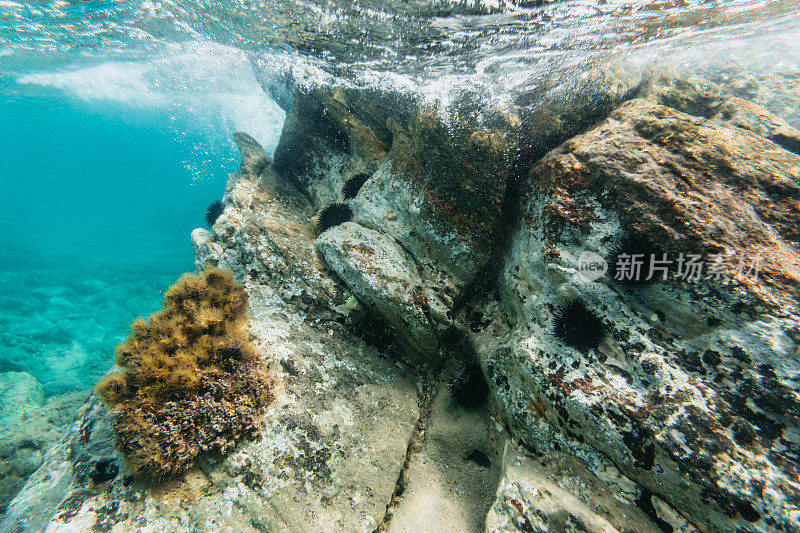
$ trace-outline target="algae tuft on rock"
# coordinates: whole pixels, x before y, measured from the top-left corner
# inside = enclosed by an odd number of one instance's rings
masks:
[[[258,352],[248,338],[247,321],[248,299],[243,287],[235,282],[230,271],[209,268],[199,275],[186,274],[166,292],[163,308],[146,319],[137,319],[132,326],[132,334],[117,347],[117,363],[124,371],[108,375],[95,388],[110,410],[118,449],[125,454],[134,473],[158,479],[180,473],[191,467],[203,452],[226,453],[242,439],[256,437],[263,425],[263,409],[272,398],[269,376],[262,367]]]

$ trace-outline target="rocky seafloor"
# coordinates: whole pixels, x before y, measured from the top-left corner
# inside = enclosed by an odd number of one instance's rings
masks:
[[[113,349],[122,339],[133,319],[145,312],[158,307],[162,293],[178,272],[174,269],[94,267],[90,269],[78,264],[70,264],[66,259],[63,264],[19,261],[15,264],[0,264],[0,372],[28,372],[40,382],[47,397],[91,388],[113,363]]]
[[[767,95],[736,83],[737,75],[712,80],[683,72],[656,72],[617,65],[598,69],[576,86],[533,91],[504,109],[429,108],[407,94],[336,87],[298,88],[273,160],[246,133],[236,134],[243,162],[227,183],[224,212],[210,231],[198,229],[191,235],[199,269],[209,264],[232,270],[250,296],[250,332],[280,384],[262,435],[225,456],[207,456],[184,476],[156,483],[131,477],[116,450],[107,409],[93,394],[8,507],[1,531],[715,531],[800,531],[799,417],[800,135],[786,94]],[[606,276],[589,282],[576,268],[585,250],[607,257],[622,234],[632,234],[665,253],[716,257],[717,273],[693,280],[674,276],[642,285],[619,283]],[[583,300],[602,321],[604,337],[597,347],[578,351],[553,333],[552,320],[565,302]],[[353,211],[352,219],[319,234],[314,226],[323,207],[345,200]],[[369,176],[353,199],[343,199],[342,189],[349,177]],[[737,261],[760,262],[757,279]]]

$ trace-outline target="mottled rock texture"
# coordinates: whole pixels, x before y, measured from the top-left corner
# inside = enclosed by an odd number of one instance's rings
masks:
[[[192,233],[198,268],[211,264],[233,270],[251,300],[250,331],[280,383],[262,437],[223,457],[209,456],[183,477],[152,487],[125,476],[125,463],[115,453],[106,411],[94,398],[9,508],[2,531],[108,528],[154,530],[424,531],[451,528],[469,531],[794,531],[800,528],[798,361],[798,157],[792,143],[800,136],[788,123],[731,88],[696,76],[656,76],[614,65],[565,86],[535,88],[504,110],[487,109],[477,100],[448,109],[429,108],[407,95],[359,89],[318,88],[298,90],[273,162],[248,135],[237,134],[243,165],[229,180],[224,211],[211,230]],[[632,235],[669,254],[717,254],[720,275],[691,282],[673,277],[640,285],[619,283],[605,276],[590,283],[577,274],[577,259],[584,250],[608,257],[624,235]],[[569,345],[554,334],[553,315],[578,297],[602,323],[602,342]],[[325,206],[347,200],[353,219],[319,233],[316,223]],[[763,256],[757,281],[733,261]],[[344,196],[342,186],[356,175],[362,186]]]
[[[473,310],[473,341],[514,434],[541,454],[556,449],[587,458],[585,445],[600,453],[648,494],[682,514],[703,531],[796,530],[799,524],[798,433],[798,273],[797,228],[800,158],[774,138],[775,125],[788,138],[798,133],[764,109],[750,103],[741,105],[707,80],[691,79],[661,81],[644,97],[624,103],[603,122],[548,154],[531,169],[530,183],[505,265],[499,295]],[[676,257],[680,253],[721,254],[726,257],[725,277],[688,282],[673,278],[634,288],[605,278],[588,283],[576,274],[578,256],[587,249],[605,257],[623,233],[636,234]],[[581,353],[556,339],[550,322],[558,305],[576,296],[585,299],[606,325],[607,333],[599,348]],[[760,254],[764,258],[757,282],[735,269],[737,259],[751,260]]]
[[[434,348],[451,326],[451,315],[471,293],[484,291],[505,244],[529,162],[607,114],[616,104],[638,92],[644,78],[641,70],[608,68],[596,70],[582,87],[555,87],[546,93],[520,97],[520,105],[501,110],[487,109],[478,94],[464,96],[458,105],[445,109],[423,105],[410,95],[357,89],[317,88],[299,91],[274,157],[277,174],[296,185],[311,199],[317,214],[327,205],[345,200],[341,188],[352,177],[364,174],[370,176],[349,204],[354,212],[353,221],[371,233],[392,256],[404,256],[400,264],[413,264],[416,303],[408,307],[418,324],[420,312],[427,315],[425,329],[432,331],[436,341],[426,332],[408,337],[408,328],[400,328],[401,335],[413,339],[409,359],[415,362],[435,360],[437,352]],[[366,286],[352,287],[352,268],[346,276],[343,245],[358,246],[358,237],[346,238],[346,229],[323,236],[319,245],[324,257],[337,264],[337,273],[364,303],[374,309],[384,299],[366,295]],[[381,292],[381,285],[392,285],[391,269],[378,269],[371,273],[369,294]],[[553,110],[564,110],[560,120],[553,120]]]
[[[632,482],[623,476],[613,467],[608,467],[597,475],[588,470],[584,464],[570,455],[556,451],[547,452],[534,460],[525,450],[508,443],[500,460],[502,464],[502,477],[498,485],[497,498],[486,520],[486,531],[490,533],[525,531],[584,531],[588,533],[610,533],[622,531],[648,532],[657,533],[663,530],[637,505],[636,498],[641,497]],[[679,519],[671,523],[661,524],[684,531],[695,530],[684,521]],[[656,515],[655,519],[666,521]]]
[[[28,476],[34,472],[41,466],[47,449],[60,438],[64,429],[74,416],[76,410],[88,393],[71,393],[45,398],[42,389],[42,385],[32,376],[24,372],[6,372],[0,374],[0,412],[4,415],[0,422],[0,517],[4,513],[7,505],[22,487]]]
[[[312,89],[297,96],[275,155],[275,167],[287,180],[295,182],[312,200],[316,211],[342,199],[341,187],[352,176],[364,173],[372,176],[350,203],[355,213],[354,221],[397,241],[419,266],[424,283],[449,305],[488,261],[492,248],[493,232],[498,223],[510,165],[517,144],[513,125],[503,119],[491,128],[481,128],[458,115],[445,122],[436,109],[421,108],[410,96],[341,89]]]
[[[409,348],[408,353],[437,356],[439,352],[438,339],[442,333],[435,328],[447,322],[447,310],[436,294],[425,286],[414,262],[396,242],[384,234],[371,230],[353,222],[348,222],[326,232],[317,239],[317,247],[331,269],[345,282],[359,300],[380,314]]]

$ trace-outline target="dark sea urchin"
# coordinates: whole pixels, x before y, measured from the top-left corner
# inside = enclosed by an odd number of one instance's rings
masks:
[[[633,234],[627,234],[610,247],[609,253],[606,259],[608,266],[608,275],[611,279],[626,285],[641,285],[663,277],[663,272],[655,268],[652,276],[649,280],[651,266],[658,266],[657,261],[662,258],[663,251],[641,236]]]
[[[332,228],[352,219],[353,213],[349,205],[342,203],[333,203],[324,208],[320,214],[317,224],[317,228],[320,234]]]
[[[556,337],[563,342],[583,352],[599,346],[605,334],[605,327],[602,321],[594,311],[590,309],[583,299],[574,299],[560,307],[554,314],[553,327]]]
[[[365,183],[370,179],[371,174],[362,173],[353,176],[346,181],[342,189],[342,194],[345,199],[350,199],[355,198],[358,193]]]
[[[216,221],[222,214],[224,210],[224,204],[220,201],[213,201],[209,206],[206,212],[205,217],[208,227],[213,226]]]

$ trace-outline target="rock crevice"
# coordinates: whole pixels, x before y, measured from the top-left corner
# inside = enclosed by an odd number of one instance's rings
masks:
[[[125,475],[124,458],[115,453],[107,413],[94,396],[11,505],[1,531],[107,528],[159,530],[418,531],[453,529],[467,531],[791,531],[800,527],[797,351],[800,335],[798,319],[800,160],[794,148],[800,133],[769,111],[704,78],[616,68],[599,69],[575,92],[564,87],[520,96],[513,109],[486,110],[480,123],[469,113],[426,108],[411,96],[358,89],[320,88],[298,90],[273,161],[248,134],[236,133],[243,163],[228,181],[223,212],[210,231],[198,229],[191,235],[199,269],[209,265],[232,270],[250,296],[250,333],[280,382],[263,435],[225,456],[208,456],[185,475],[155,487]],[[583,251],[607,258],[627,235],[669,254],[712,254],[720,258],[719,275],[692,281],[673,276],[640,285],[620,283],[606,276],[589,282],[576,268]],[[596,315],[600,342],[568,344],[552,323],[577,298]],[[326,205],[347,202],[353,219],[319,232],[315,222]],[[752,280],[732,259],[761,255],[760,279]]]

